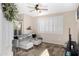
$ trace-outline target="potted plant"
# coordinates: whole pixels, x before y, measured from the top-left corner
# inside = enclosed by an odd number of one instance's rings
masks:
[[[3,3],[1,4],[4,17],[9,21],[13,21],[17,19],[16,18],[18,12],[15,4],[13,3]]]

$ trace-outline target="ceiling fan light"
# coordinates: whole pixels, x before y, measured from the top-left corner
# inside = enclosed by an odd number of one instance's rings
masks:
[[[41,10],[39,10],[39,13],[41,13]]]

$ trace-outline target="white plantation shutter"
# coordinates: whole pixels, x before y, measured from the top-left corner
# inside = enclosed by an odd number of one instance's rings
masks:
[[[45,32],[50,33],[56,33],[60,34],[63,33],[63,16],[52,16],[54,17],[49,17],[48,20],[47,18],[45,22],[45,18],[39,18],[37,21],[37,28],[39,33],[47,33]]]

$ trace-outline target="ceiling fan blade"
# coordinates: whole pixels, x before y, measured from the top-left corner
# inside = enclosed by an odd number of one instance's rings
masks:
[[[35,7],[28,6],[26,7],[31,8],[35,9],[33,8]]]
[[[32,5],[32,6],[36,4],[32,3],[27,3],[27,5]]]
[[[38,9],[41,10],[49,10],[47,9]]]
[[[36,11],[34,10],[30,10],[30,12]]]

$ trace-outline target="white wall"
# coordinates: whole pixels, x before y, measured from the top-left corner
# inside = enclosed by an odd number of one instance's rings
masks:
[[[13,55],[12,50],[12,46],[13,34],[13,24],[5,19],[3,16],[3,14],[1,10],[1,3],[0,5],[0,52],[1,54],[0,55],[5,56],[12,56]]]
[[[3,50],[2,55],[10,56],[8,55],[13,55],[12,50],[12,46],[13,34],[13,27],[12,22],[11,24],[8,20],[7,22],[5,18],[2,25],[2,52]]]
[[[1,47],[2,48],[1,44],[2,46],[2,17],[1,13],[2,15],[1,6],[0,4],[0,56],[2,53],[1,49],[2,51]]]
[[[64,14],[64,34],[63,38],[64,40],[62,41],[67,41],[69,39],[68,34],[68,30],[69,32],[68,28],[70,27],[71,28],[72,40],[77,42],[78,44],[77,31],[77,24],[76,20],[75,11],[71,11],[73,12],[68,12]]]
[[[49,17],[50,16],[59,15],[63,15],[64,19],[63,20],[64,25],[63,26],[63,32],[64,30],[63,34],[58,35],[60,34],[47,33],[38,33],[41,34],[42,38],[43,36],[43,41],[45,42],[58,44],[63,45],[69,40],[69,26],[71,28],[72,40],[77,42],[78,38],[77,40],[77,24],[75,15],[75,11],[70,11],[68,12],[62,13],[51,15],[44,16],[38,17],[37,19],[33,20],[36,21],[34,22],[35,26],[34,24],[35,31],[37,31],[36,24],[35,23],[39,17],[39,20],[41,18],[43,18],[45,21],[45,17],[47,20]]]
[[[32,26],[32,30],[33,29],[33,25],[34,21],[33,23],[34,19],[34,18],[25,14],[24,13],[23,25],[22,29],[23,27],[23,31],[21,31],[25,34],[29,32],[26,30],[29,26]]]

